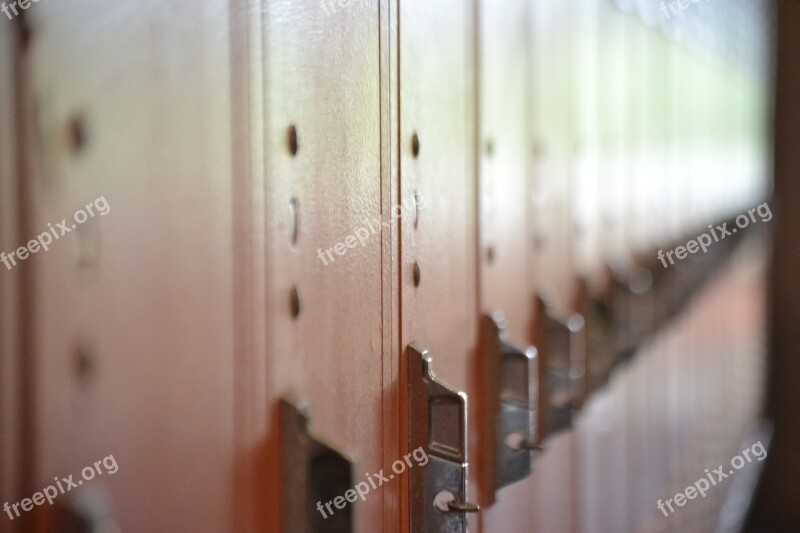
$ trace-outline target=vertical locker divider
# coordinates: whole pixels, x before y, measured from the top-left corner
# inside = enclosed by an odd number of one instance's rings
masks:
[[[402,360],[404,347],[400,345],[401,303],[401,236],[407,221],[401,220],[395,229],[382,235],[381,249],[382,303],[382,335],[383,357],[382,363],[383,401],[382,453],[383,463],[388,464],[409,451],[406,443],[408,438],[407,385],[407,372]],[[401,103],[399,99],[399,0],[380,0],[378,4],[380,60],[380,140],[381,212],[390,213],[393,205],[402,205],[400,181],[401,144],[399,119]],[[409,527],[408,518],[408,478],[404,475],[398,482],[384,489],[382,493],[382,531],[407,531]]]
[[[594,0],[583,0],[573,5],[576,18],[574,35],[578,45],[571,63],[575,71],[571,91],[574,102],[574,113],[573,117],[575,145],[571,176],[572,182],[571,196],[575,230],[575,269],[588,298],[595,295],[606,274],[602,238],[602,192],[605,185],[601,167],[602,147],[599,88],[601,77],[600,58],[604,48],[597,46],[600,29],[601,2]],[[575,496],[575,531],[590,531],[598,525],[597,510],[589,483],[592,478],[598,475],[598,462],[593,454],[598,445],[597,434],[593,429],[597,413],[594,407],[594,396],[589,396],[574,425],[575,441],[573,476],[573,492]],[[592,352],[587,348],[585,367],[586,379],[590,378]]]
[[[265,326],[267,319],[265,295],[265,219],[265,132],[264,89],[266,64],[262,30],[264,4],[260,2],[231,3],[230,37],[231,45],[231,119],[233,126],[233,179],[234,329],[234,379],[236,384],[234,430],[236,442],[234,480],[235,497],[233,526],[236,531],[255,531],[268,525],[271,516],[278,516],[278,498],[264,498],[264,490],[278,480],[270,478],[271,471],[265,468],[264,452],[274,436],[268,423],[272,409],[268,402],[270,395],[268,375],[272,372],[272,361],[266,350]]]
[[[622,259],[627,269],[632,268],[634,256],[646,248],[645,215],[653,212],[648,208],[646,194],[649,180],[651,176],[643,166],[646,143],[648,109],[645,101],[648,77],[647,30],[639,19],[635,6],[631,6],[630,11],[623,14],[625,27],[627,58],[627,83],[629,88],[625,137],[626,141],[625,196],[624,207],[626,251]],[[648,384],[639,359],[624,365],[621,369],[626,390],[625,421],[627,443],[626,464],[627,513],[625,529],[636,532],[641,509],[649,509],[650,504],[647,500],[647,490],[638,488],[647,485],[649,466],[644,457],[645,449],[639,445],[647,439],[645,408],[648,401]]]
[[[20,298],[19,271],[7,271],[4,264],[0,269],[0,499],[7,501],[19,493],[23,479],[20,465],[24,451],[19,434],[21,408],[20,339],[19,317],[16,308]],[[20,51],[17,42],[17,25],[0,23],[0,252],[16,249],[19,231],[18,226],[19,215],[16,203],[18,189],[17,168],[19,146],[16,140],[18,130],[15,104],[17,100],[17,69]],[[16,524],[7,524],[11,532],[17,531]]]
[[[651,67],[655,70],[652,104],[654,108],[653,118],[656,122],[656,136],[654,140],[657,151],[657,163],[660,167],[660,182],[653,192],[658,207],[658,220],[654,223],[650,234],[653,244],[660,249],[664,243],[671,242],[669,223],[670,151],[671,146],[669,114],[670,92],[670,57],[669,44],[660,24],[656,24],[657,32],[653,37],[655,50],[656,64]],[[661,492],[666,484],[670,456],[669,439],[664,435],[668,433],[669,423],[668,385],[669,381],[669,357],[666,340],[663,335],[656,335],[651,348],[652,353],[648,370],[654,377],[655,386],[651,415],[654,422],[651,426],[655,431],[648,437],[652,447],[649,459],[654,464],[662,465],[661,469],[655,469],[651,484],[652,498],[662,498]],[[654,530],[659,511],[653,510],[651,516],[646,516],[643,528],[652,523]],[[656,263],[654,276],[663,274],[660,271],[662,265]],[[656,296],[653,303],[656,307],[661,305]]]

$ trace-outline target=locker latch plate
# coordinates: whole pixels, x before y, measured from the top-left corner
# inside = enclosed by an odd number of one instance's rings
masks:
[[[521,349],[507,342],[506,324],[501,314],[493,313],[484,316],[482,320],[481,342],[482,372],[484,409],[486,420],[484,448],[486,452],[485,477],[490,481],[487,490],[487,503],[495,502],[495,491],[530,475],[534,449],[538,448],[534,441],[534,426],[536,387],[536,349],[532,347]]]
[[[564,319],[555,316],[551,306],[546,303],[542,297],[537,297],[537,307],[536,311],[537,329],[535,343],[539,353],[539,374],[540,378],[537,435],[539,443],[547,437],[571,427],[573,412],[579,407],[585,393],[584,318],[579,314],[575,313]]]
[[[344,454],[314,438],[309,431],[309,417],[307,407],[303,401],[293,397],[280,400],[281,454],[281,490],[282,531],[286,533],[292,532],[313,533],[321,532],[332,533],[351,533],[354,529],[352,503],[342,509],[334,508],[325,510],[324,504],[340,497],[353,486],[352,461]],[[323,505],[323,511],[319,511],[318,502]]]
[[[408,349],[408,392],[409,450],[421,447],[426,450],[429,460],[426,465],[409,470],[409,500],[411,531],[435,533],[442,532],[454,533],[467,531],[466,513],[479,511],[478,506],[467,501],[466,486],[468,467],[466,459],[467,411],[467,399],[465,394],[452,389],[437,380],[431,371],[431,360],[426,349],[412,343]]]

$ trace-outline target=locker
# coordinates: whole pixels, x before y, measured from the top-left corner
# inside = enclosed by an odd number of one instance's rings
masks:
[[[478,249],[476,258],[479,280],[478,308],[482,314],[499,313],[506,324],[508,342],[524,350],[532,343],[530,332],[533,322],[534,277],[536,273],[534,261],[534,207],[531,201],[531,128],[525,112],[529,110],[531,94],[529,23],[530,3],[520,1],[501,3],[482,1],[477,4],[478,25],[477,89],[478,133],[474,150],[478,163]],[[530,513],[522,512],[536,496],[531,475],[495,492],[495,487],[483,486],[481,521],[482,531],[531,531]],[[475,431],[487,440],[497,438],[489,428],[491,414],[476,397],[475,408],[481,410]],[[486,452],[490,445],[485,440],[474,471],[486,480],[487,464],[496,458]],[[498,384],[483,382],[477,392]],[[490,356],[479,349],[479,359]],[[486,378],[487,374],[480,371],[479,376]],[[535,403],[534,398],[529,396],[529,403]]]
[[[96,198],[105,197],[110,210],[107,215],[94,217],[15,269],[27,280],[22,310],[22,357],[31,389],[25,393],[23,434],[26,469],[15,501],[95,462],[113,454],[119,471],[99,477],[72,499],[67,495],[25,517],[24,526],[44,530],[59,527],[63,515],[79,512],[85,498],[105,499],[114,524],[138,530],[222,530],[234,521],[234,348],[231,237],[232,207],[229,20],[231,10],[227,2],[207,2],[201,11],[188,2],[91,4],[71,2],[40,4],[25,13],[31,29],[30,45],[17,57],[24,65],[19,94],[25,166],[21,174],[23,226],[14,239],[24,235],[26,241]]]
[[[399,42],[399,117],[399,200],[406,204],[418,194],[426,200],[426,208],[419,211],[416,224],[406,218],[400,224],[399,265],[401,369],[410,363],[407,347],[414,342],[429,350],[436,376],[451,387],[467,394],[467,428],[477,428],[480,423],[474,401],[477,395],[475,350],[478,330],[478,309],[476,249],[477,242],[476,165],[473,149],[476,143],[475,82],[475,14],[469,3],[454,1],[436,2],[413,1],[398,3]],[[481,490],[472,474],[479,451],[476,431],[467,429],[468,486],[462,498],[472,503]],[[466,517],[471,531],[480,525],[474,513]],[[409,426],[416,422],[405,417]]]
[[[764,71],[767,24],[760,7],[736,1],[724,17],[719,6],[692,4],[683,17],[665,20],[656,5],[638,0],[372,1],[125,2],[109,5],[76,1],[34,4],[21,18],[0,25],[0,252],[16,249],[52,225],[68,224],[50,248],[0,272],[0,502],[21,502],[52,481],[114,459],[115,468],[15,520],[0,522],[0,530],[247,531],[388,531],[569,532],[712,530],[729,496],[723,489],[669,517],[655,507],[751,437],[764,397],[765,249],[759,232],[718,243],[714,250],[664,269],[656,256],[761,201],[768,190],[768,87]],[[745,54],[727,35],[747,35],[753,52]],[[75,212],[92,207],[98,212],[80,221]]]
[[[396,405],[390,395],[392,384],[384,369],[396,351],[384,334],[394,321],[392,271],[386,260],[400,223],[393,215],[392,206],[409,207],[407,199],[401,203],[388,197],[388,177],[381,166],[382,142],[379,3],[357,2],[327,13],[315,2],[271,2],[264,7],[261,32],[264,73],[254,111],[263,113],[263,158],[253,170],[255,190],[262,194],[253,209],[252,227],[264,226],[264,248],[252,250],[257,257],[253,271],[266,296],[264,324],[266,365],[267,450],[277,450],[277,440],[287,428],[277,423],[277,400],[293,394],[307,402],[314,436],[352,459],[353,483],[389,467],[400,456],[392,449],[395,444],[384,444]],[[378,531],[384,522],[399,519],[389,502],[400,492],[400,478],[347,505],[357,531]],[[285,510],[292,508],[295,494],[285,491],[277,478],[285,453],[272,453],[265,458],[268,472],[266,526],[270,531],[294,531],[300,521]],[[250,139],[258,153],[261,140],[259,132]],[[326,528],[338,515],[319,521]],[[351,247],[354,236],[364,240]],[[365,227],[369,227],[369,237],[363,238]],[[259,184],[262,165],[264,178]]]

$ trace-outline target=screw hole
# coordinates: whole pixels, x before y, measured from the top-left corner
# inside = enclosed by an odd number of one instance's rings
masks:
[[[288,129],[287,135],[287,139],[288,147],[290,154],[294,157],[298,153],[299,147],[297,130],[295,125],[290,125]]]
[[[413,282],[415,287],[419,287],[421,280],[421,273],[419,264],[415,261],[413,268]]]
[[[486,260],[488,264],[493,264],[495,259],[495,251],[493,247],[489,246],[486,251]]]
[[[297,287],[292,287],[290,295],[290,308],[291,314],[293,319],[297,319],[301,311],[301,305],[299,293]]]
[[[494,142],[492,139],[488,139],[490,140],[487,140],[485,150],[486,150],[486,154],[491,157],[494,153]]]
[[[25,17],[21,17],[21,24],[19,25],[20,45],[23,50],[27,50],[30,46],[32,42],[33,36],[33,31],[31,27],[29,19]]]
[[[85,122],[84,118],[79,113],[70,118],[67,129],[69,148],[73,156],[77,156],[85,149],[87,142],[87,136]]]
[[[411,143],[412,153],[415,159],[416,158],[417,158],[419,154],[420,150],[420,142],[418,134],[415,131],[412,136]]]
[[[89,346],[83,345],[79,345],[76,351],[75,360],[75,367],[78,380],[82,383],[87,383],[94,373],[96,365],[95,362],[96,358],[93,350]]]
[[[535,160],[539,160],[543,158],[545,152],[545,148],[543,143],[539,139],[533,143],[532,148],[532,154]]]

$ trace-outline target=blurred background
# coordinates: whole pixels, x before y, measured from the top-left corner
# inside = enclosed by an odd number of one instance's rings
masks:
[[[119,0],[8,0],[0,6],[0,459],[0,532],[222,531],[317,532],[787,532],[800,531],[800,432],[796,317],[800,317],[800,210],[800,105],[800,4],[793,0]],[[419,446],[458,474],[448,478],[432,466],[414,466],[327,519],[316,509]],[[419,347],[426,349],[437,380],[467,397],[446,405],[415,372]],[[446,493],[453,506],[435,509],[432,490]],[[705,479],[715,481],[702,496],[686,490]],[[463,513],[465,503],[480,505],[480,513]]]

